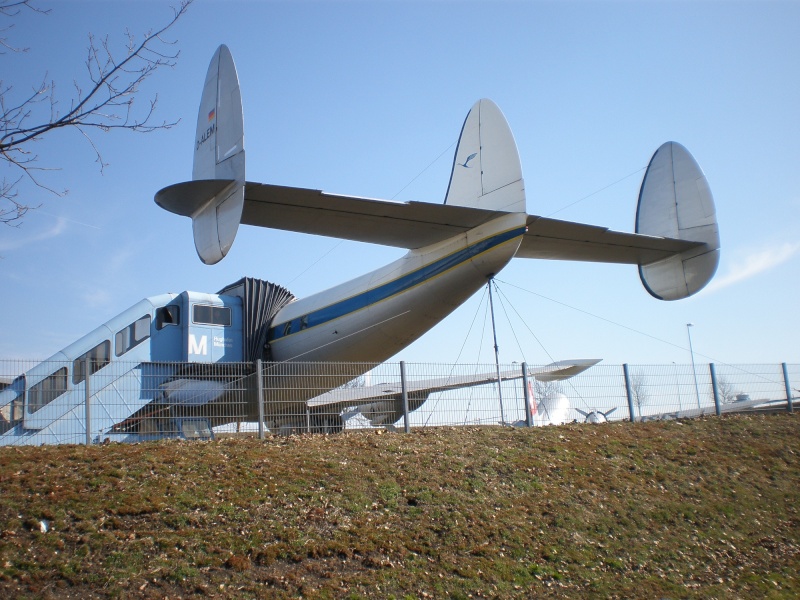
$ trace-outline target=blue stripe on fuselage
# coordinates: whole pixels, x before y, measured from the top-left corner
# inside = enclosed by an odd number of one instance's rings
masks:
[[[318,326],[380,302],[423,283],[489,250],[524,234],[527,227],[522,227],[506,231],[485,239],[392,281],[289,321],[282,323],[271,328],[268,335],[268,341],[274,341],[313,327]]]

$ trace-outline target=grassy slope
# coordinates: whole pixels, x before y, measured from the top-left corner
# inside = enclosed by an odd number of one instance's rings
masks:
[[[213,597],[530,597],[747,598],[800,596],[800,418],[786,414],[641,424],[576,425],[535,429],[457,428],[380,435],[372,432],[267,439],[234,439],[205,443],[171,442],[93,447],[0,448],[0,597],[185,597],[204,593]],[[45,534],[39,530],[43,518],[51,525]]]

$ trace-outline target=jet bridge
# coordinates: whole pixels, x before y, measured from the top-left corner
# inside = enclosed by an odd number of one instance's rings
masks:
[[[0,392],[0,445],[59,443],[83,443],[86,439],[87,415],[90,426],[90,438],[94,443],[109,438],[122,441],[135,441],[165,436],[202,437],[215,426],[231,420],[230,394],[189,395],[186,390],[201,387],[226,386],[236,389],[253,370],[247,365],[258,359],[270,359],[266,337],[274,315],[295,297],[284,288],[258,279],[244,278],[214,294],[185,291],[179,294],[164,294],[144,299],[54,355],[11,380]],[[144,430],[136,416],[158,409],[163,426],[158,431]],[[255,402],[255,396],[239,394],[237,402]],[[86,411],[87,383],[90,411]],[[242,411],[251,412],[250,406],[240,406]]]

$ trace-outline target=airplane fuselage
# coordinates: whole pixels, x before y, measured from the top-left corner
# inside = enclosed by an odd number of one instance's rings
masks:
[[[306,412],[306,402],[311,398],[342,385],[370,370],[376,363],[383,362],[426,333],[487,282],[487,278],[499,272],[513,257],[525,232],[526,213],[508,213],[466,232],[437,244],[410,251],[402,258],[374,271],[320,293],[292,302],[276,314],[268,338],[271,361],[267,367],[264,397],[269,408],[267,420],[280,431],[285,425],[292,429]],[[324,414],[315,418],[332,420],[334,427],[341,427],[339,415],[328,415],[326,407],[319,407]]]
[[[522,213],[509,213],[443,242],[409,252],[402,258],[374,271],[325,291],[291,303],[277,314],[270,329],[269,338],[272,360],[277,362],[294,361],[333,361],[380,362],[386,360],[427,332],[487,282],[487,278],[500,271],[513,257],[525,232],[526,215]]]

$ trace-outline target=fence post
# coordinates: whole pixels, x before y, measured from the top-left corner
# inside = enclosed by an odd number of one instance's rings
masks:
[[[528,372],[526,362],[521,363],[522,373],[524,405],[526,427],[533,427],[530,400],[528,385]]]
[[[90,358],[88,354],[84,361],[85,404],[85,445],[91,445],[91,405],[90,400],[91,394],[89,373],[90,375]]]
[[[793,403],[791,390],[788,373],[787,364],[782,362],[782,367],[786,392],[787,402],[787,409],[789,413],[793,413]]]
[[[721,414],[718,385],[714,363],[709,363],[711,378],[713,394],[714,399],[716,416],[720,416]]]
[[[623,366],[623,370],[625,382],[626,392],[629,410],[630,418],[630,422],[633,423],[636,421],[633,399],[632,389],[629,372],[628,364],[624,362]]]
[[[264,402],[265,400],[263,394],[263,381],[262,360],[257,358],[256,363],[257,391],[258,413],[259,424],[258,422],[258,438],[262,440],[265,439],[264,424]]]
[[[406,377],[405,362],[400,360],[400,371],[401,381],[404,427],[404,433],[410,433],[409,412]]]

